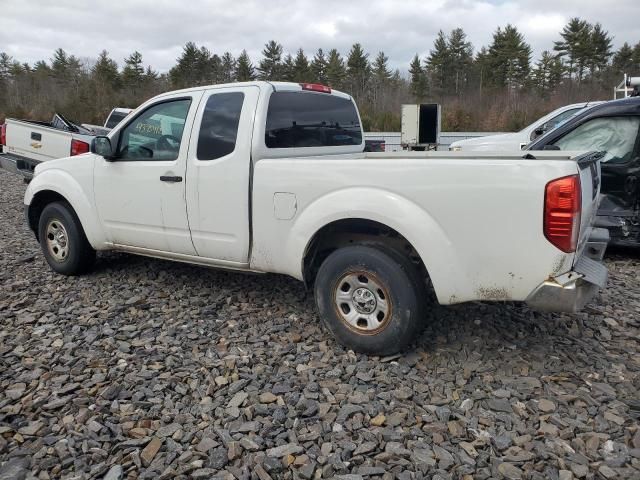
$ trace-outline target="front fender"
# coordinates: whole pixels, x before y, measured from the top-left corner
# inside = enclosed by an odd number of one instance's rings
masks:
[[[63,197],[73,208],[81,223],[87,238],[92,247],[97,250],[106,248],[104,232],[99,223],[93,202],[89,191],[82,186],[80,182],[69,173],[60,169],[45,169],[37,174],[29,184],[25,192],[24,205],[30,208],[37,195],[43,192],[53,192]],[[87,186],[92,187],[92,178],[89,177]]]
[[[325,226],[333,222],[350,218],[374,221],[394,229],[408,240],[419,254],[428,271],[439,301],[443,303],[450,303],[449,299],[454,294],[450,280],[452,272],[464,272],[449,240],[443,230],[427,212],[409,199],[397,194],[380,188],[358,187],[351,187],[327,193],[305,206],[298,205],[299,211],[288,228],[281,230],[280,240],[272,237],[272,246],[280,245],[284,250],[278,255],[269,254],[267,258],[277,258],[279,266],[269,264],[268,269],[275,268],[281,272],[302,279],[302,265],[307,249],[315,234]],[[271,231],[286,226],[280,223],[270,227]],[[266,265],[256,265],[264,268]],[[263,252],[268,249],[257,250]]]

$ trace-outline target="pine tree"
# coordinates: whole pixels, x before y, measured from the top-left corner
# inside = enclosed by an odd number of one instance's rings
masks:
[[[229,83],[233,81],[234,77],[234,73],[236,70],[236,61],[230,52],[225,52],[221,58],[221,68],[220,72],[221,76],[221,83]]]
[[[255,74],[253,65],[246,51],[244,49],[238,58],[236,66],[235,76],[235,80],[240,82],[249,81],[255,80]]]
[[[367,90],[367,86],[370,79],[371,69],[368,58],[368,54],[365,53],[360,43],[355,43],[350,50],[347,60],[347,74],[349,83],[350,93],[358,100],[363,98],[365,93]]]
[[[139,89],[142,85],[145,70],[143,65],[142,54],[135,50],[130,56],[125,59],[125,65],[122,74],[122,78],[125,86],[134,90]]]
[[[313,82],[313,73],[310,67],[309,62],[301,47],[297,52],[296,56],[294,60],[292,80],[296,82]]]
[[[555,88],[561,83],[564,73],[564,67],[560,59],[548,51],[544,51],[540,59],[536,64],[533,70],[533,85],[545,96],[554,91]]]
[[[376,57],[373,66],[373,75],[377,82],[381,83],[385,83],[389,81],[392,75],[388,67],[388,58],[383,51],[380,51]]]
[[[591,48],[589,52],[587,61],[591,75],[595,75],[606,68],[612,55],[612,37],[602,27],[600,23],[596,23],[591,30],[590,41]]]
[[[346,78],[346,70],[343,58],[336,49],[329,50],[326,69],[326,81],[329,86],[335,89],[343,89]]]
[[[526,82],[530,69],[531,47],[524,41],[524,37],[513,25],[508,25],[503,29],[499,27],[493,35],[493,41],[489,48],[487,55],[488,64],[490,68],[487,73],[487,77],[494,86],[513,88],[522,86]]]
[[[266,45],[262,53],[264,58],[259,63],[258,70],[260,80],[280,80],[282,65],[282,56],[283,50],[282,45],[271,39]]]
[[[13,62],[13,58],[5,52],[0,52],[0,80],[8,80],[10,75],[9,74],[11,66]]]
[[[565,25],[561,33],[562,40],[554,42],[554,49],[560,58],[567,57],[568,65],[567,71],[568,71],[570,78],[575,74],[576,79],[580,82],[583,78],[590,51],[590,41],[592,26],[586,21],[575,17],[570,19],[569,23]]]
[[[447,73],[451,63],[451,59],[448,42],[446,36],[442,30],[440,30],[435,38],[433,48],[430,52],[425,62],[426,64],[426,71],[428,72],[432,86],[441,93],[446,91]]]
[[[294,62],[293,58],[291,54],[287,54],[281,64],[280,71],[279,79],[283,81],[293,81],[294,73]]]
[[[201,51],[194,42],[187,42],[183,48],[182,54],[177,60],[176,65],[170,70],[169,75],[173,88],[181,88],[200,85],[202,81],[206,64],[209,59],[209,52],[205,49]]]
[[[114,88],[118,85],[119,77],[118,65],[114,60],[110,58],[106,50],[102,50],[99,55],[98,59],[91,69],[91,74],[94,80],[99,82],[104,85]],[[41,65],[36,64],[35,69],[41,68]]]
[[[616,74],[622,74],[629,73],[633,70],[634,66],[634,51],[632,47],[625,41],[624,43],[617,52],[613,55],[612,64],[612,68]]]
[[[427,81],[425,71],[422,66],[419,56],[416,54],[411,62],[409,71],[410,75],[410,90],[412,95],[417,103],[421,103],[426,98],[427,92]]]
[[[67,74],[69,65],[69,59],[67,53],[61,48],[59,48],[54,51],[54,55],[51,61],[51,66],[52,72],[55,78],[60,80],[64,80]]]
[[[473,46],[467,39],[466,33],[461,28],[457,28],[450,33],[448,43],[448,50],[450,61],[450,72],[447,72],[447,82],[453,83],[455,92],[458,96],[466,85],[470,72],[473,61]]]
[[[327,81],[326,71],[327,67],[327,61],[324,53],[322,49],[323,48],[319,48],[315,55],[313,60],[310,66],[312,73],[313,77],[313,81],[318,83],[325,84]]]
[[[633,51],[633,67],[632,67],[635,72],[640,72],[640,42],[639,42],[634,46]]]

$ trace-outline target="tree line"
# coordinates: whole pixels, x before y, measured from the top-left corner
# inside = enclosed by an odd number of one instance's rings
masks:
[[[275,39],[264,45],[261,58],[254,62],[244,49],[237,57],[229,52],[219,54],[188,41],[174,65],[167,73],[160,73],[144,63],[142,53],[135,51],[119,65],[104,49],[96,59],[81,59],[58,48],[49,61],[42,60],[30,65],[0,52],[0,121],[6,116],[47,121],[55,111],[62,113],[78,122],[102,123],[111,109],[116,106],[135,107],[151,96],[177,88],[260,79],[321,83],[352,94],[359,105],[365,129],[372,131],[400,131],[400,107],[402,103],[435,102],[443,104],[443,131],[501,131],[519,129],[553,108],[576,101],[611,98],[613,86],[620,82],[624,73],[640,75],[640,43],[624,43],[617,51],[612,48],[613,36],[598,23],[592,24],[579,18],[572,18],[564,27],[551,47],[533,62],[531,47],[515,26],[498,27],[493,34],[491,43],[476,50],[462,28],[438,33],[429,54],[422,58],[416,54],[408,66],[408,76],[390,67],[388,57],[383,51],[371,56],[359,42],[344,54],[334,48],[326,51],[320,48],[310,56],[301,49],[289,54]]]

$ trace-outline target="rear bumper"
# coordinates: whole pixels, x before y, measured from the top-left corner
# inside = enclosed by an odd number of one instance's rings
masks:
[[[17,173],[27,179],[32,179],[35,167],[41,162],[36,160],[28,159],[24,157],[7,153],[2,153],[0,156],[0,166],[5,169],[13,173]]]
[[[605,266],[601,263],[605,252],[609,237],[607,230],[596,228],[593,232],[581,256],[574,263],[573,270],[557,277],[551,278],[539,285],[529,296],[526,301],[529,306],[537,310],[552,312],[566,312],[573,313],[579,311],[593,298],[600,288],[605,287],[608,277],[608,272]]]

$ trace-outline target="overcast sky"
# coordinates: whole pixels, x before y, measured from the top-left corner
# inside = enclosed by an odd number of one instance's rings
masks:
[[[326,50],[334,47],[346,54],[353,42],[360,42],[373,57],[381,49],[390,57],[390,65],[405,71],[414,54],[427,55],[438,31],[462,27],[477,50],[490,42],[492,33],[497,27],[511,23],[517,26],[534,49],[534,61],[543,50],[551,49],[563,26],[574,15],[593,23],[600,22],[614,37],[614,46],[619,47],[624,41],[634,44],[640,41],[640,0],[523,0],[519,1],[427,0],[195,0],[170,1],[166,0],[0,0],[0,48],[22,62],[32,62],[51,58],[54,49],[60,47],[81,58],[94,58],[105,48],[121,66],[123,58],[136,49],[141,52],[145,63],[162,72],[172,67],[186,41],[193,41],[217,53],[229,51],[236,55],[245,47],[255,64],[266,41],[274,39],[283,44],[285,51],[293,53],[301,46],[310,57],[319,46]]]

